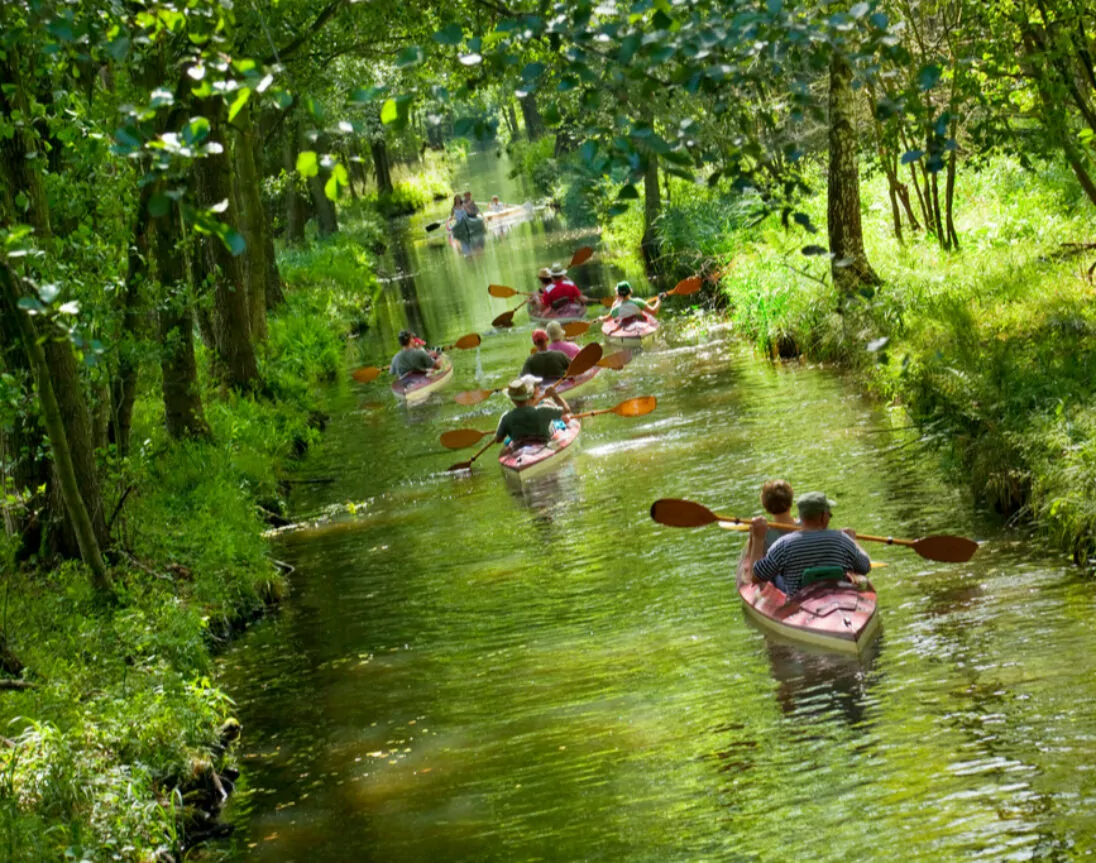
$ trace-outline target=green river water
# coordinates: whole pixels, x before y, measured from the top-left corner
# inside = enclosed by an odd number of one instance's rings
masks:
[[[221,658],[220,680],[238,704],[243,775],[226,815],[238,829],[223,851],[232,858],[267,861],[494,861],[1074,860],[1096,854],[1096,616],[1091,582],[1037,540],[1003,529],[942,475],[939,459],[901,429],[902,417],[860,397],[850,383],[827,369],[765,363],[723,329],[667,324],[658,343],[619,373],[605,371],[571,401],[585,409],[607,407],[633,395],[657,395],[658,411],[640,419],[598,417],[585,422],[578,454],[557,472],[520,489],[507,484],[490,452],[470,477],[445,474],[460,457],[436,444],[442,430],[467,426],[490,429],[507,403],[501,395],[470,409],[452,402],[458,390],[506,384],[528,352],[530,325],[522,311],[513,331],[487,335],[479,351],[454,352],[455,380],[443,394],[411,410],[395,404],[384,383],[330,392],[330,429],[299,475],[332,482],[294,487],[292,505],[299,515],[350,500],[358,510],[331,528],[282,536],[273,551],[296,568],[281,612],[250,630]],[[776,644],[745,621],[734,587],[733,567],[743,539],[718,529],[674,530],[651,522],[647,508],[658,497],[688,497],[730,514],[754,515],[760,484],[775,475],[838,499],[834,524],[897,537],[959,532],[986,542],[968,565],[933,564],[906,550],[871,544],[883,631],[871,654],[858,661]],[[381,362],[395,352],[395,331],[410,323],[432,344],[450,343],[516,303],[488,297],[488,282],[531,288],[534,270],[593,240],[542,217],[464,252],[422,232],[437,210],[394,225],[388,275],[379,304],[377,325],[355,348],[354,362]],[[492,154],[469,162],[478,200],[527,198]],[[579,284],[605,294],[620,275],[593,260],[575,273]]]

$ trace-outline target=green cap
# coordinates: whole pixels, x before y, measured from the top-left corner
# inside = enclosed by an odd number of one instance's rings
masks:
[[[800,518],[814,518],[832,510],[836,503],[821,492],[809,492],[800,496],[797,501],[797,507]]]

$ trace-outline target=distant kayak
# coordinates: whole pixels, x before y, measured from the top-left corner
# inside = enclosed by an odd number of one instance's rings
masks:
[[[848,653],[858,653],[873,639],[878,629],[877,596],[870,582],[862,589],[847,581],[831,579],[813,582],[800,589],[790,598],[771,583],[756,584],[745,581],[747,562],[744,554],[739,561],[737,573],[738,591],[747,615],[764,629],[797,642]]]
[[[570,455],[581,430],[581,423],[577,420],[572,419],[566,428],[558,432],[547,442],[528,443],[517,447],[511,451],[500,455],[499,462],[505,475],[523,480],[542,475],[554,469]]]
[[[562,323],[571,321],[582,320],[586,318],[586,307],[581,303],[569,302],[557,309],[540,304],[534,296],[528,303],[528,313],[531,320],[542,322],[558,321]]]
[[[488,222],[495,222],[530,215],[534,212],[534,207],[530,202],[525,204],[515,205],[496,211],[489,211],[484,214]]]
[[[442,388],[451,380],[453,372],[452,362],[447,355],[441,354],[441,367],[432,372],[425,374],[409,374],[398,380],[392,382],[391,387],[392,391],[397,398],[404,400],[408,404],[414,404],[423,401],[432,393]]]
[[[451,235],[455,238],[464,240],[468,240],[472,237],[484,233],[486,229],[486,224],[484,220],[481,216],[470,216],[453,224],[450,229]]]
[[[606,321],[602,324],[602,330],[607,342],[620,344],[632,347],[640,346],[653,339],[660,326],[658,319],[649,314],[644,313],[643,317],[635,317],[623,322],[613,319]]]

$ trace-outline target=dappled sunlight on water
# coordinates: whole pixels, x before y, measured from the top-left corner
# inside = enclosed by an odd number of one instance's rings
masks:
[[[421,409],[386,404],[363,429],[360,388],[332,395],[332,425],[304,474],[332,482],[294,487],[292,504],[303,515],[349,500],[364,505],[342,523],[279,538],[275,554],[297,568],[282,612],[248,632],[221,660],[221,674],[243,721],[241,789],[229,806],[239,831],[228,854],[272,861],[419,860],[843,860],[1070,859],[1096,853],[1096,692],[1089,659],[1096,647],[1096,608],[1089,582],[1037,544],[981,519],[902,423],[826,370],[765,364],[740,345],[672,327],[619,374],[600,374],[576,402],[597,409],[643,393],[659,397],[658,411],[637,421],[604,415],[587,421],[574,458],[557,472],[523,485],[505,482],[490,450],[468,475],[450,476],[445,467],[470,456],[443,450],[436,437],[450,427],[490,428],[506,403],[500,395],[471,410],[453,403],[454,393],[476,386],[477,361],[491,383],[515,372],[528,350],[528,325],[489,339],[478,354],[454,352],[455,383]],[[651,522],[647,509],[657,497],[686,497],[743,517],[755,514],[760,483],[775,475],[837,498],[836,522],[881,535],[965,534],[987,542],[966,565],[937,564],[895,547],[868,548],[886,567],[872,575],[881,599],[882,635],[866,657],[846,658],[779,643],[756,630],[742,615],[732,582],[742,535],[725,530],[672,530]],[[419,315],[432,345],[481,328],[505,305],[486,296],[488,280],[524,287],[536,264],[567,258],[573,240],[521,226],[471,261],[443,246],[415,265]],[[395,349],[387,340],[408,318],[386,318],[360,351],[372,362]],[[585,275],[607,282],[616,275],[595,268]]]

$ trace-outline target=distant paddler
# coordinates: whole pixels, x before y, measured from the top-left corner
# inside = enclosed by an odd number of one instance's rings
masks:
[[[570,365],[571,358],[567,353],[557,350],[549,350],[549,333],[543,329],[535,329],[532,334],[532,339],[534,346],[534,352],[526,359],[521,372],[522,376],[532,375],[542,379],[555,380],[564,377]]]
[[[398,339],[401,349],[393,358],[390,367],[391,374],[401,380],[413,375],[424,375],[441,367],[442,359],[442,354],[440,350],[430,352],[424,349],[425,342],[416,335],[413,331],[405,329],[398,334]]]
[[[543,295],[543,304],[554,309],[558,309],[570,303],[587,305],[599,302],[584,295],[573,281],[567,278],[567,270],[558,262],[554,262],[549,270],[550,283],[545,287]]]
[[[563,325],[558,321],[549,321],[546,326],[546,333],[548,340],[546,351],[557,351],[566,354],[569,359],[573,359],[581,350],[580,346],[566,339]]]
[[[661,302],[664,295],[660,294],[650,301],[644,300],[633,296],[632,288],[629,282],[621,281],[616,284],[616,297],[609,312],[598,319],[602,321],[615,320],[622,326],[638,319],[646,319],[647,315],[657,315],[661,307]]]
[[[565,419],[571,412],[569,405],[551,385],[544,391],[540,391],[541,377],[524,374],[509,384],[507,393],[515,406],[500,418],[495,434],[495,442],[506,443],[505,453],[514,447],[529,443],[544,443],[551,439],[555,433],[565,427]],[[551,400],[552,405],[541,404],[546,400]]]

